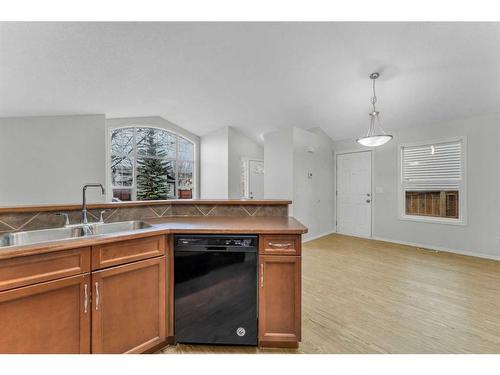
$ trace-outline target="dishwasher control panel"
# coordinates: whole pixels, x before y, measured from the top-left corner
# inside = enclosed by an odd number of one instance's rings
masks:
[[[254,235],[239,235],[229,236],[207,235],[187,235],[189,236],[175,235],[175,247],[176,249],[201,248],[205,248],[209,249],[210,247],[227,248],[256,248],[258,245],[258,237]]]

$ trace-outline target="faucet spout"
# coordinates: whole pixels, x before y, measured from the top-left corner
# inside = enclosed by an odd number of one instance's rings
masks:
[[[86,225],[88,224],[87,211],[86,192],[87,188],[92,187],[100,187],[103,196],[105,194],[105,190],[102,184],[96,183],[90,183],[84,185],[82,191],[82,224]]]

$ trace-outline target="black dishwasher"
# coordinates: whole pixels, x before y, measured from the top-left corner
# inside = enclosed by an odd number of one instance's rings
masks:
[[[175,282],[174,293],[175,302],[174,321],[174,333],[176,342],[183,343],[247,345],[257,345],[257,251],[258,237],[250,235],[175,235],[174,240],[174,278]]]

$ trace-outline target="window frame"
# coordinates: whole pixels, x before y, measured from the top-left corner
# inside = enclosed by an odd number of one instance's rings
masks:
[[[162,158],[155,156],[142,155],[141,158],[158,159],[175,162],[175,197],[165,199],[168,200],[179,200],[178,187],[178,174],[179,162],[188,162],[192,164],[193,185],[192,192],[192,200],[197,196],[197,173],[196,142],[183,135],[178,132],[158,126],[143,124],[124,124],[122,125],[109,127],[107,132],[106,149],[106,172],[108,197],[109,201],[113,199],[113,190],[123,189],[124,190],[131,190],[131,201],[137,201],[137,161],[138,157],[137,146],[137,128],[151,128],[170,133],[176,136],[175,158],[169,157]],[[112,135],[115,130],[133,128],[133,147],[130,156],[133,160],[132,186],[113,186],[112,182],[111,159],[113,154],[112,149]],[[179,138],[182,138],[192,144],[193,148],[193,156],[192,161],[185,159],[179,159]]]
[[[425,141],[402,143],[398,145],[398,179],[397,183],[398,199],[398,215],[400,220],[420,222],[434,223],[454,225],[467,225],[467,169],[466,165],[467,157],[467,139],[464,135],[458,137],[454,137],[442,139],[436,139]],[[459,196],[459,213],[458,218],[452,218],[438,217],[419,215],[410,215],[406,214],[406,191],[414,191],[403,186],[403,148],[417,146],[429,146],[440,143],[449,143],[452,142],[462,142],[461,157],[461,179],[458,190]]]

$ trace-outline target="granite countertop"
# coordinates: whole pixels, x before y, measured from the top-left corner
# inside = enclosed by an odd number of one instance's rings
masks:
[[[0,248],[0,260],[22,256],[46,253],[56,251],[93,245],[156,235],[182,233],[214,233],[237,234],[306,234],[308,229],[293,217],[249,217],[213,216],[211,217],[166,217],[143,220],[153,226],[149,228],[111,234],[75,238],[28,245],[13,246]]]

